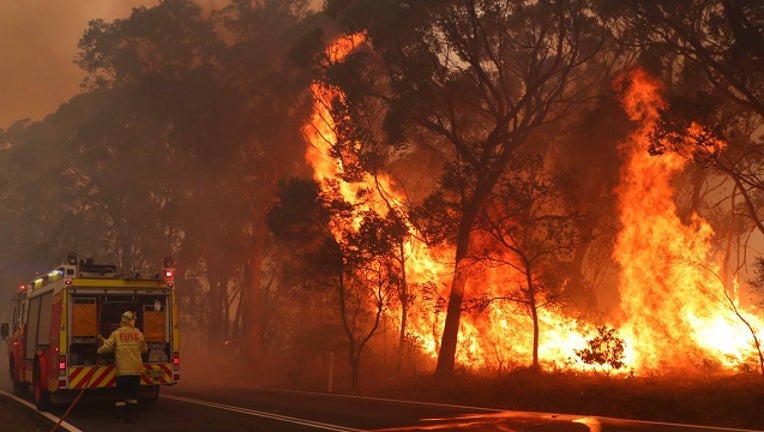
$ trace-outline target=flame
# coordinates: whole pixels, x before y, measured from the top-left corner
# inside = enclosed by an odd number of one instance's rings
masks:
[[[665,103],[660,98],[660,87],[642,72],[633,73],[623,100],[624,109],[641,127],[620,146],[625,162],[619,189],[621,230],[614,249],[614,257],[621,267],[620,285],[622,320],[617,334],[626,341],[626,363],[629,371],[642,373],[699,364],[713,358],[725,367],[735,367],[751,352],[751,337],[724,301],[725,286],[717,276],[721,272],[710,253],[711,226],[697,215],[693,215],[688,223],[683,223],[677,215],[670,178],[683,169],[687,159],[672,153],[652,158],[645,150],[645,144]],[[466,312],[461,320],[456,361],[462,365],[493,370],[528,364],[532,356],[532,323],[525,307],[509,302],[491,302],[475,312]],[[360,191],[376,191],[361,207],[385,214],[389,202],[402,206],[405,201],[391,177],[367,175],[362,181],[351,183],[340,180],[343,168],[339,160],[330,156],[330,150],[336,139],[334,118],[330,109],[334,98],[345,98],[340,89],[316,81],[311,87],[314,98],[314,114],[303,131],[311,144],[305,158],[313,167],[315,180],[322,185],[329,181],[337,185],[346,201],[357,202]],[[411,286],[420,288],[408,315],[408,337],[423,354],[436,359],[445,316],[443,307],[452,275],[454,250],[432,250],[412,236],[406,247],[406,272]],[[540,327],[539,356],[546,368],[589,370],[594,366],[583,364],[574,352],[585,347],[596,326],[542,308],[539,312]],[[475,267],[464,297],[502,297],[501,287],[522,283],[519,275],[503,270]],[[326,51],[331,62],[341,61],[353,50],[367,42],[364,33],[338,38]],[[399,311],[389,310],[388,319],[400,323]],[[761,327],[752,314],[745,313],[745,318]],[[386,194],[383,201],[379,189]]]
[[[649,134],[654,130],[660,109],[666,106],[660,95],[660,86],[640,70],[630,75],[631,83],[622,102],[627,114],[642,125],[620,148],[626,162],[622,169],[619,190],[621,229],[614,250],[614,257],[621,267],[620,282],[621,308],[626,319],[620,331],[628,339],[633,355],[630,366],[637,370],[686,369],[715,361],[728,368],[742,360],[743,353],[751,351],[751,333],[733,313],[733,304],[725,295],[734,281],[723,281],[720,260],[711,252],[712,227],[695,213],[686,224],[678,215],[671,183],[674,175],[682,171],[688,159],[672,152],[656,157],[650,156],[645,150]],[[685,133],[690,139],[703,131],[696,123]],[[720,151],[724,145],[717,142],[713,147]]]

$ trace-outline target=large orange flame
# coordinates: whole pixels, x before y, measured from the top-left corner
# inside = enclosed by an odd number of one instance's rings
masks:
[[[641,127],[620,147],[625,161],[619,190],[621,227],[613,255],[621,267],[620,286],[622,316],[618,333],[626,341],[628,370],[639,374],[716,362],[727,369],[739,365],[751,352],[751,336],[732,312],[725,296],[725,284],[719,278],[720,270],[710,252],[711,226],[695,214],[687,225],[678,218],[671,185],[672,176],[683,169],[687,160],[673,153],[651,158],[645,150],[645,144],[664,103],[660,98],[660,87],[639,71],[632,75],[623,102],[624,108]],[[510,302],[492,302],[478,313],[467,313],[461,321],[456,361],[462,365],[493,370],[528,364],[532,354],[532,326],[526,310]],[[311,144],[305,157],[313,167],[315,179],[322,184],[327,180],[338,182],[345,199],[354,203],[360,190],[384,190],[389,196],[373,199],[364,204],[385,215],[387,202],[403,203],[392,178],[369,176],[360,183],[341,182],[342,164],[330,156],[330,148],[336,141],[331,100],[345,96],[337,89],[316,81],[312,87],[314,99],[314,115],[304,131]],[[540,309],[541,333],[539,351],[542,364],[552,368],[584,370],[593,368],[578,359],[574,351],[583,348],[596,326],[562,316],[554,311]],[[452,250],[431,250],[413,237],[407,248],[406,272],[412,286],[434,283],[441,298],[446,297],[451,275]],[[444,317],[442,313],[433,313],[435,300],[420,292],[408,316],[408,335],[426,355],[436,358]],[[502,297],[501,287],[519,283],[518,275],[502,270],[484,268],[471,274],[465,297],[479,296],[474,287],[487,288],[489,297]],[[365,41],[363,33],[337,39],[328,49],[330,61],[340,61],[350,52]],[[390,310],[389,319],[400,322],[399,312]],[[743,312],[745,317],[761,328],[753,315]]]
[[[752,335],[732,311],[734,281],[723,280],[723,270],[711,251],[712,227],[695,213],[687,224],[680,219],[674,201],[673,179],[685,166],[687,159],[675,153],[667,153],[658,157],[651,156],[644,150],[658,118],[658,109],[664,107],[659,85],[639,70],[628,77],[631,81],[623,100],[625,111],[642,126],[620,147],[626,163],[622,168],[621,183],[619,190],[621,230],[613,254],[621,267],[620,280],[621,308],[625,316],[621,332],[629,342],[631,356],[630,365],[637,370],[658,370],[685,369],[715,362],[730,367],[740,363],[751,350]],[[690,137],[696,131],[694,125],[686,134]]]

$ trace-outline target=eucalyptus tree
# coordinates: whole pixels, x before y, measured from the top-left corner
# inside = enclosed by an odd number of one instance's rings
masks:
[[[128,112],[114,126],[139,126],[145,136],[136,136],[131,148],[147,155],[153,152],[159,165],[151,173],[162,179],[154,182],[152,196],[173,212],[163,231],[177,234],[169,244],[181,255],[180,265],[192,271],[199,290],[211,296],[205,314],[220,343],[236,335],[245,356],[259,355],[262,334],[261,273],[268,238],[263,219],[274,199],[277,180],[298,166],[305,151],[300,127],[310,100],[302,96],[308,84],[295,69],[290,67],[287,54],[293,32],[306,10],[304,1],[273,2],[235,1],[208,16],[191,0],[164,0],[153,8],[135,8],[131,17],[111,23],[93,21],[80,42],[79,64],[89,73],[86,84],[94,88],[126,95],[121,104]],[[230,321],[244,328],[230,328]]]
[[[299,259],[296,268],[311,276],[306,286],[317,284],[333,290],[332,302],[336,312],[326,317],[341,328],[345,337],[348,363],[351,369],[350,392],[357,393],[359,389],[362,356],[368,344],[380,331],[383,317],[400,284],[400,262],[397,257],[397,247],[408,233],[404,222],[393,213],[383,216],[372,210],[360,208],[358,203],[347,202],[335,187],[337,183],[324,185],[321,191],[295,179],[282,189],[281,199],[269,215],[269,226],[277,237],[292,245]],[[330,345],[323,348],[331,351],[334,347]],[[315,195],[306,195],[312,191]]]
[[[677,73],[689,68],[695,73],[703,75],[711,86],[741,107],[764,116],[764,86],[761,79],[764,72],[761,66],[764,61],[764,37],[761,26],[764,21],[764,9],[759,1],[753,0],[695,0],[673,1],[626,0],[622,1],[603,1],[601,11],[604,17],[612,19],[609,23],[619,36],[624,37],[623,41],[636,47],[653,48],[653,52],[646,55],[657,61],[660,54],[681,58],[685,61],[677,65]]]
[[[567,296],[566,285],[573,272],[572,265],[575,250],[580,240],[578,228],[580,219],[566,208],[560,192],[552,176],[545,172],[540,155],[516,154],[509,163],[509,169],[498,182],[495,191],[483,203],[476,225],[487,237],[478,248],[477,255],[483,260],[495,265],[509,267],[507,274],[515,275],[509,285],[488,301],[510,301],[522,305],[528,312],[532,325],[532,368],[539,370],[540,310],[558,308]]]
[[[269,247],[269,233],[266,227],[266,217],[276,198],[277,187],[281,180],[303,170],[306,144],[302,132],[303,125],[312,107],[312,100],[309,95],[310,76],[294,65],[291,56],[293,42],[306,30],[302,23],[309,13],[308,2],[304,0],[266,1],[237,0],[214,15],[214,21],[222,34],[226,35],[227,47],[219,58],[222,69],[218,78],[225,87],[227,97],[220,100],[222,109],[229,113],[223,120],[216,134],[207,136],[205,140],[210,150],[219,148],[221,141],[225,141],[231,158],[221,174],[223,187],[247,210],[247,222],[243,227],[247,241],[242,244],[246,259],[245,288],[242,292],[243,322],[242,336],[250,357],[255,358],[262,353],[266,325],[264,318],[269,307],[265,302],[269,298],[264,291],[263,280],[268,277],[263,270]],[[220,114],[209,110],[209,117],[215,121],[220,121]]]
[[[178,120],[185,109],[182,96],[191,90],[193,72],[212,61],[217,39],[208,24],[203,20],[200,8],[191,1],[167,0],[152,8],[136,8],[128,18],[107,22],[99,19],[90,22],[80,41],[77,63],[87,74],[83,84],[89,92],[102,94],[105,102],[82,122],[72,140],[78,154],[89,163],[73,166],[71,173],[80,188],[84,209],[94,213],[98,211],[113,233],[114,254],[125,264],[138,264],[134,260],[163,255],[178,248],[180,229],[176,211],[179,207],[183,177],[180,167],[187,161],[178,145],[176,134],[187,126]],[[145,249],[149,240],[159,241],[160,245],[151,245],[152,254]]]
[[[71,125],[77,116],[70,110],[62,110],[40,122],[20,121],[0,133],[0,140],[3,144],[0,153],[0,163],[4,167],[0,175],[0,238],[5,246],[0,254],[3,268],[2,278],[5,286],[10,289],[27,282],[38,272],[42,272],[62,262],[71,248],[83,246],[94,246],[93,236],[83,232],[79,225],[80,217],[64,178],[68,157],[71,153],[63,143],[73,132]]]
[[[472,236],[480,209],[507,168],[511,156],[531,139],[536,130],[563,119],[587,95],[601,70],[594,65],[605,33],[591,12],[588,2],[576,0],[514,1],[465,0],[403,2],[357,0],[327,2],[327,12],[335,16],[345,32],[366,34],[369,46],[352,54],[333,78],[342,88],[351,102],[360,104],[371,98],[384,105],[384,124],[389,142],[427,147],[441,158],[440,188],[456,191],[431,195],[417,212],[422,220],[429,220],[440,232],[436,239],[455,244],[454,268],[436,373],[444,377],[453,373],[462,306],[472,250]]]
[[[228,207],[226,225],[241,227],[240,213],[230,210],[233,206],[212,205],[200,179],[216,182],[198,161],[221,163],[227,146],[219,146],[217,154],[203,138],[215,136],[219,125],[210,120],[207,110],[221,108],[225,94],[221,89],[215,66],[223,45],[199,6],[192,1],[170,0],[151,8],[136,8],[128,18],[109,22],[98,20],[92,21],[80,40],[78,63],[87,73],[84,86],[93,93],[102,93],[110,104],[94,112],[75,137],[80,154],[91,162],[74,170],[89,212],[94,213],[98,210],[110,221],[118,238],[117,253],[127,258],[148,257],[145,240],[154,240],[153,255],[175,253],[179,275],[191,276],[178,296],[183,309],[197,316],[189,325],[205,322],[211,336],[224,340],[224,303],[229,280],[231,255],[221,254],[217,244],[230,238],[221,233],[214,210]],[[203,265],[211,280],[204,281],[212,288],[201,286],[198,268]],[[226,195],[218,190],[216,198]],[[214,240],[203,236],[207,231]],[[203,296],[209,296],[209,301],[202,301]]]

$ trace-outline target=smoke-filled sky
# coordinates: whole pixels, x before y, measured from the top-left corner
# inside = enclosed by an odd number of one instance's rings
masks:
[[[90,20],[100,18],[111,21],[129,16],[133,8],[142,6],[151,7],[158,4],[161,0],[0,0],[0,129],[5,129],[17,120],[25,119],[40,120],[57,109],[60,104],[68,100],[78,92],[83,73],[73,62],[77,52],[77,44]],[[196,0],[207,10],[218,9],[226,4],[228,0]],[[321,0],[313,0],[309,3],[316,9],[320,6]]]
[[[59,105],[74,96],[79,90],[79,85],[83,77],[81,70],[73,62],[77,52],[77,44],[89,21],[100,17],[108,21],[129,16],[133,7],[155,5],[159,0],[0,0],[0,68],[0,129],[4,129],[17,120],[27,118],[38,120],[55,111]]]

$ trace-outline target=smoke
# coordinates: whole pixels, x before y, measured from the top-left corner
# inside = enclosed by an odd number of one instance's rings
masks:
[[[109,21],[129,17],[134,8],[143,6],[149,8],[159,4],[161,0],[72,0],[62,1],[40,0],[0,0],[0,55],[4,59],[0,64],[0,129],[6,129],[15,122],[23,119],[40,120],[57,109],[59,105],[77,94],[85,74],[73,63],[77,53],[77,44],[89,21],[100,18]],[[229,0],[196,0],[206,10],[221,9]],[[321,0],[312,0],[308,3],[315,10],[320,8]]]
[[[73,62],[77,52],[77,43],[90,20],[102,18],[108,21],[128,17],[134,7],[156,5],[160,0],[70,0],[66,1],[28,0],[21,2],[14,0],[0,0],[0,53],[4,60],[0,65],[0,93],[3,97],[0,106],[0,129],[5,129],[16,121],[24,119],[39,120],[56,110],[58,106],[78,93],[83,73]]]

